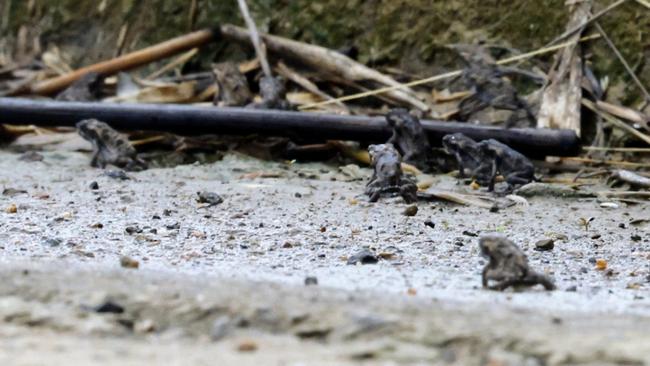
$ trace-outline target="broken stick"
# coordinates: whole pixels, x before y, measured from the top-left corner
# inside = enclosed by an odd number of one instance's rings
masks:
[[[260,34],[269,50],[286,58],[292,58],[299,61],[312,68],[346,79],[356,81],[366,80],[376,82],[383,85],[396,87],[400,90],[392,90],[385,93],[393,99],[409,105],[423,111],[429,111],[429,106],[418,98],[411,89],[402,85],[390,77],[359,63],[340,53],[323,47],[304,43],[281,37],[265,34]],[[221,30],[222,37],[240,42],[250,42],[250,34],[246,29],[231,25],[222,25]]]
[[[410,87],[427,84],[447,79],[454,78],[462,74],[462,70],[456,70],[444,73],[425,78],[412,81],[396,86],[389,86],[350,95],[339,97],[335,99],[301,106],[298,110],[304,110],[334,103],[348,101],[370,96],[374,96],[380,98],[382,94],[405,87]],[[502,59],[496,62],[499,66],[531,58],[535,56],[552,52],[570,46],[574,42],[566,42],[556,45],[547,47],[529,52]],[[584,42],[599,38],[601,35],[596,34],[583,37],[578,41]]]
[[[632,68],[621,53],[613,42],[598,22],[593,23],[603,38],[619,60],[629,75],[637,85],[637,86],[643,94],[646,100],[646,102],[650,103],[650,94],[638,77]]]
[[[574,43],[564,49],[557,55],[553,66],[548,75],[548,83],[543,93],[541,106],[538,115],[537,126],[541,128],[564,128],[574,130],[579,137],[581,133],[581,115],[580,111],[582,95],[581,83],[582,79],[582,60],[580,54],[580,46],[579,42],[581,30],[573,34],[569,40]],[[572,6],[570,19],[567,26],[571,30],[578,24],[583,24],[585,19],[589,18],[591,7],[591,1],[583,1]]]
[[[318,96],[325,100],[334,100],[334,98],[326,93],[320,90],[316,84],[315,84],[307,78],[299,74],[294,70],[290,68],[282,62],[279,62],[277,65],[276,70],[280,75],[289,80],[290,80],[299,85],[309,92]],[[349,109],[341,102],[335,103],[340,109],[346,113],[350,113]]]
[[[105,75],[111,75],[121,71],[129,70],[179,53],[208,43],[215,39],[216,32],[212,30],[200,30],[137,51],[103,62],[81,68],[67,74],[40,82],[32,86],[30,92],[34,94],[45,95],[50,95],[62,90],[69,86],[74,82],[84,75],[90,72],[95,72]]]
[[[248,6],[245,0],[238,0],[238,4],[242,15],[249,31],[251,43],[252,43],[255,50],[257,56],[260,62],[263,72],[266,77],[272,77],[271,69],[268,62],[266,55],[266,48],[260,39],[259,33],[256,25],[250,14]]]

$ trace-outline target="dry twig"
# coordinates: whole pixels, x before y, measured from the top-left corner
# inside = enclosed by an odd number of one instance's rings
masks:
[[[596,101],[596,107],[601,110],[620,118],[622,118],[638,124],[642,126],[645,130],[650,132],[650,117],[645,115],[644,114],[633,109],[622,106],[616,105],[602,101]]]
[[[637,85],[641,91],[645,95],[646,102],[650,102],[650,94],[646,88],[645,88],[636,74],[629,65],[626,60],[598,22],[595,22],[594,25],[617,57],[628,73]]]
[[[599,147],[589,146],[585,146],[582,148],[586,151],[599,151],[612,152],[635,153],[650,153],[650,148],[638,148],[616,147]]]
[[[113,59],[78,69],[70,73],[40,82],[31,87],[31,92],[35,94],[48,95],[52,94],[64,89],[89,72],[97,72],[104,75],[110,75],[118,72],[127,70],[153,62],[199,46],[208,43],[214,39],[214,32],[211,30],[201,30],[160,43]]]
[[[462,194],[450,191],[435,189],[429,189],[424,192],[417,194],[426,198],[433,198],[447,201],[463,205],[472,206],[489,209],[493,206],[493,204],[478,197],[474,195]]]
[[[328,101],[306,105],[299,107],[300,110],[309,109],[337,102],[347,101],[380,94],[387,93],[403,88],[421,85],[452,78],[459,76],[463,70],[456,70],[436,75],[426,78],[412,81],[407,83],[380,88],[360,93],[345,96]],[[564,42],[564,43],[539,49],[533,51],[510,57],[497,61],[497,65],[503,65],[531,58],[535,56],[552,52],[568,46],[575,42]],[[580,43],[599,38],[601,36],[596,34],[581,38]]]
[[[299,85],[309,92],[318,96],[325,100],[334,100],[334,97],[333,97],[319,89],[317,85],[312,82],[308,79],[286,65],[282,61],[277,64],[276,70],[278,73],[287,79],[290,80]],[[338,102],[335,104],[348,114],[351,111],[342,102]]]
[[[394,88],[386,92],[391,98],[410,105],[423,111],[429,111],[429,106],[415,96],[412,90],[389,77],[377,71],[359,63],[342,54],[326,48],[300,42],[277,36],[262,34],[261,36],[269,50],[288,58],[297,59],[306,65],[322,72],[354,81],[367,80],[394,87]],[[249,40],[249,32],[242,28],[231,25],[225,25],[221,27],[221,36],[241,42]],[[326,101],[328,105],[336,101]]]
[[[612,10],[623,4],[626,0],[618,0],[597,13],[589,18],[583,22],[572,27],[559,36],[552,40],[548,45],[553,45],[572,36],[577,32],[581,32],[586,26],[598,19]]]
[[[266,56],[266,49],[263,43],[260,38],[256,25],[250,14],[247,4],[245,0],[238,0],[239,7],[242,15],[248,28],[251,42],[260,61],[264,75],[268,77],[272,77],[271,69]]]
[[[631,126],[607,113],[602,111],[598,109],[594,103],[584,98],[583,97],[582,102],[583,105],[596,113],[607,121],[611,123],[616,127],[620,128],[634,135],[645,142],[650,144],[650,136],[642,133]]]
[[[638,163],[623,161],[603,160],[597,159],[593,159],[578,157],[566,157],[561,159],[562,161],[575,162],[588,164],[601,165],[621,166],[625,167],[636,168],[650,168],[650,163]]]
[[[169,71],[173,70],[173,69],[186,63],[198,53],[198,48],[195,48],[181,55],[170,62],[158,70],[152,73],[144,78],[146,80],[152,80],[157,78]]]

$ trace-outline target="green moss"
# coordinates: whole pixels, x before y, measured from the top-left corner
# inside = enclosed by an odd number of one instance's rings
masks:
[[[453,57],[443,46],[452,43],[469,43],[479,39],[525,51],[541,47],[565,29],[568,13],[563,0],[322,0],[249,0],[249,4],[261,30],[333,48],[355,45],[359,48],[361,61],[371,65],[386,64],[396,65],[412,73],[430,74],[452,65]],[[126,24],[129,30],[125,44],[126,50],[132,50],[188,32],[190,0],[106,0],[106,9],[100,13],[97,0],[38,0],[31,14],[27,10],[27,1],[5,0],[12,2],[8,36],[15,35],[21,24],[43,30],[44,41],[58,44],[77,56],[73,58],[75,65],[85,64],[114,56],[119,30]],[[635,66],[646,85],[650,85],[650,74],[647,63],[650,53],[650,20],[647,11],[634,2],[628,2],[602,18],[601,23],[630,63]],[[242,24],[236,1],[200,0],[197,27],[213,26],[220,23]],[[592,51],[596,74],[627,83],[629,79],[620,64],[602,41],[593,41]],[[221,44],[202,54],[207,63],[216,54],[226,57],[240,51]],[[628,96],[629,101],[639,97],[631,85]],[[596,2],[598,10],[607,5]]]

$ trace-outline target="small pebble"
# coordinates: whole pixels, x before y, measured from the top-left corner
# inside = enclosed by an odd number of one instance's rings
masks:
[[[94,181],[90,183],[89,188],[92,190],[98,190],[99,188],[99,184],[95,181]]]
[[[213,341],[217,341],[222,339],[226,337],[232,330],[234,326],[232,319],[228,315],[223,315],[217,318],[216,318],[212,325],[210,333],[210,337]]]
[[[61,245],[62,240],[55,238],[43,238],[43,245],[45,245],[51,247],[57,247]]]
[[[107,301],[102,304],[94,308],[94,311],[98,313],[109,313],[120,314],[124,312],[126,310],[120,305],[110,301]]]
[[[245,340],[241,342],[240,342],[237,348],[238,351],[243,352],[252,352],[257,351],[258,347],[257,343],[251,340]]]
[[[417,214],[418,210],[418,209],[417,205],[413,205],[406,207],[407,208],[403,211],[403,215],[406,216],[414,216]]]
[[[121,256],[120,259],[120,266],[124,268],[135,269],[139,268],[139,261],[127,256]]]
[[[533,248],[537,251],[549,251],[553,249],[554,247],[554,240],[552,239],[544,239],[539,241],[538,240],[535,244],[535,248]]]
[[[307,276],[304,280],[304,284],[307,286],[314,285],[318,285],[318,280],[316,277],[312,276]]]
[[[426,220],[425,222],[424,220],[424,225],[425,225],[433,229],[434,227],[435,229],[435,223],[431,220]]]
[[[166,225],[166,229],[169,230],[179,230],[180,228],[180,223],[177,222],[169,225]]]
[[[43,155],[35,151],[28,151],[21,155],[19,158],[20,161],[33,162],[43,161],[44,159]]]
[[[378,262],[378,258],[373,252],[368,249],[363,249],[347,259],[347,265],[355,265],[359,263],[363,265],[368,264],[375,264]]]
[[[108,177],[113,179],[124,180],[130,180],[131,178],[127,175],[125,171],[121,170],[115,170],[111,169],[105,171],[104,175]]]
[[[130,226],[125,228],[125,232],[130,235],[134,234],[135,233],[142,233],[142,229],[136,226]]]
[[[14,204],[10,204],[5,210],[6,213],[8,213],[12,214],[17,213],[17,206]]]
[[[608,265],[607,261],[603,259],[597,259],[595,263],[597,271],[598,270],[602,270],[600,271],[607,269],[607,265]]]
[[[133,329],[135,333],[142,334],[150,333],[156,330],[156,327],[154,321],[150,319],[143,319],[145,320],[138,321],[134,324]]]

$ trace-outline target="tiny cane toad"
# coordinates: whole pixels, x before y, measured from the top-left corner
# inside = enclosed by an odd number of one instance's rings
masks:
[[[286,98],[286,87],[284,78],[280,77],[264,76],[259,81],[260,94],[263,102],[250,104],[249,107],[253,108],[270,109],[290,110],[293,108]]]
[[[197,192],[197,202],[200,203],[204,203],[208,205],[208,207],[214,206],[222,203],[223,202],[223,198],[219,195],[217,193],[205,191],[200,191],[202,192]]]
[[[402,155],[404,162],[411,164],[423,170],[427,171],[431,169],[431,159],[433,150],[431,149],[428,138],[418,118],[402,108],[395,108],[386,115],[386,120],[393,131],[391,136],[387,143],[393,144]]]
[[[442,144],[445,151],[450,155],[454,156],[458,164],[459,174],[459,178],[464,178],[467,176],[472,176],[481,163],[481,152],[478,143],[472,139],[461,133],[450,134],[445,135],[442,140]]]
[[[85,74],[66,89],[56,96],[56,100],[61,101],[69,101],[86,102],[99,100],[101,96],[102,88],[104,84],[104,77],[96,72],[90,72]]]
[[[365,192],[370,198],[370,202],[376,202],[383,193],[399,193],[408,204],[417,201],[417,187],[415,183],[409,179],[403,176],[401,168],[401,158],[398,151],[394,148],[392,144],[382,144],[380,145],[370,145],[368,149],[371,157],[371,163],[374,169],[373,175],[366,187]]]
[[[231,106],[243,106],[249,103],[252,99],[252,94],[248,86],[247,78],[239,71],[238,66],[231,62],[225,62],[213,65],[213,72],[215,76],[216,82],[219,89],[214,99],[214,104],[218,106],[222,106],[226,107]]]
[[[479,243],[481,254],[489,259],[489,263],[484,268],[482,274],[482,287],[502,291],[512,286],[533,286],[539,284],[543,285],[546,290],[554,290],[555,286],[551,279],[544,275],[534,271],[529,268],[527,257],[519,247],[510,240],[502,236],[494,234],[481,237]],[[490,285],[490,280],[495,283]]]
[[[131,171],[137,171],[147,169],[147,164],[142,160],[137,157],[137,152],[128,139],[105,123],[95,119],[89,119],[78,122],[76,126],[78,133],[85,139],[91,142],[93,146],[93,155],[90,166],[104,168],[108,165],[113,165],[120,168]]]
[[[515,185],[523,185],[535,180],[534,173],[534,167],[530,160],[520,153],[506,145],[494,139],[489,139],[480,142],[479,144],[482,155],[482,161],[481,165],[477,170],[477,175],[481,175],[481,180],[485,180],[489,181],[488,190],[490,191],[494,190],[495,181],[498,173],[502,175],[508,184],[508,191],[511,191]],[[489,176],[485,177],[486,172]]]
[[[535,117],[527,103],[518,95],[517,91],[511,83],[504,78],[506,74],[487,54],[484,49],[466,57],[468,66],[463,71],[461,75],[461,79],[465,87],[469,89],[472,93],[469,97],[465,98],[459,105],[459,118],[464,121],[468,121],[472,114],[487,108],[491,107],[495,109],[508,110],[515,112],[523,110],[530,125],[534,125],[536,121]],[[513,113],[506,122],[506,127],[513,127],[518,119],[518,113]]]

